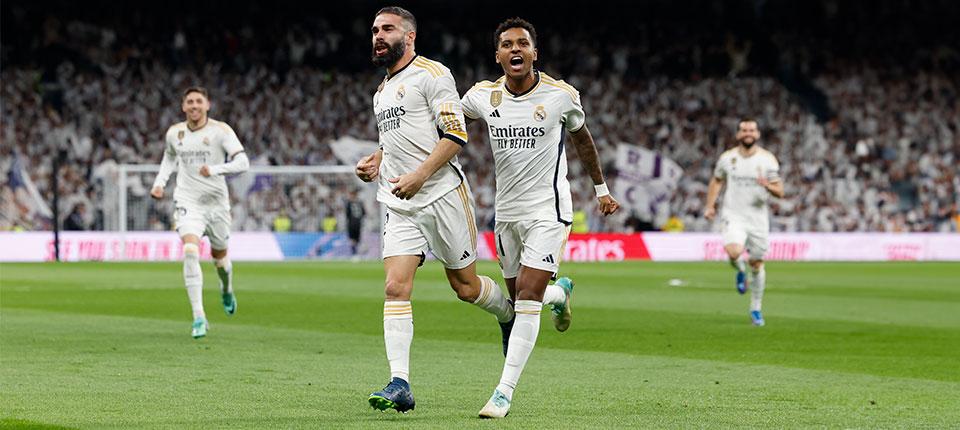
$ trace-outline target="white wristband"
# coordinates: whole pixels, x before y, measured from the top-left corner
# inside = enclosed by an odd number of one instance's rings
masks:
[[[601,197],[609,195],[610,193],[606,184],[604,183],[601,184],[593,186],[595,187],[595,191],[598,198]]]

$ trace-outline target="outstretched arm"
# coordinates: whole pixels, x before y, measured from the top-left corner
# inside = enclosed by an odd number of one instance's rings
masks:
[[[599,203],[599,210],[605,215],[609,215],[615,212],[619,207],[619,203],[611,196],[605,183],[596,147],[592,137],[586,125],[584,125],[578,130],[571,133],[572,138],[572,142],[577,152],[583,166],[590,176],[594,184],[596,190]]]

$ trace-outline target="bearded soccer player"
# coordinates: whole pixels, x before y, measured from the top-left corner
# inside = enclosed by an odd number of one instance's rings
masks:
[[[203,87],[190,87],[184,93],[181,107],[187,119],[170,127],[165,134],[165,148],[160,170],[154,181],[151,197],[162,200],[167,181],[174,171],[178,172],[174,200],[176,229],[183,242],[183,275],[193,315],[192,334],[194,338],[204,337],[209,329],[202,301],[203,278],[200,263],[200,242],[203,235],[208,237],[219,280],[223,307],[227,315],[233,315],[238,309],[232,281],[232,265],[226,253],[231,226],[230,201],[224,175],[245,172],[249,166],[249,161],[236,134],[228,124],[208,117],[210,106],[208,93]]]
[[[475,265],[477,241],[473,198],[456,156],[467,141],[460,101],[451,72],[441,64],[417,55],[415,51],[416,21],[411,13],[399,7],[387,7],[376,13],[372,29],[373,63],[386,69],[386,76],[374,95],[373,104],[378,126],[380,149],[357,163],[356,173],[364,181],[379,180],[378,200],[386,205],[387,213],[384,221],[383,254],[385,272],[384,333],[385,347],[392,378],[385,388],[368,396],[370,405],[379,410],[393,409],[403,412],[414,409],[415,403],[410,387],[409,355],[413,332],[412,306],[410,301],[415,273],[429,249],[445,267],[447,278],[460,299],[473,304],[494,315],[500,324],[505,349],[514,316],[513,308],[500,287],[489,277],[477,275]]]
[[[770,195],[781,199],[784,195],[784,186],[779,174],[779,163],[773,154],[759,146],[760,133],[757,121],[752,119],[744,119],[739,122],[736,137],[739,146],[726,151],[720,156],[709,184],[704,217],[712,221],[716,216],[716,201],[722,188],[726,183],[720,220],[724,247],[729,257],[730,264],[736,269],[736,290],[742,295],[749,289],[751,293],[750,315],[752,323],[757,326],[766,325],[760,309],[766,281],[763,257],[768,248],[769,223],[768,204]],[[749,254],[749,263],[752,274],[752,283],[748,280],[745,263],[741,257],[745,249]]]
[[[604,215],[613,214],[620,205],[610,194],[605,184],[595,145],[587,126],[578,91],[574,87],[533,68],[537,57],[535,27],[525,20],[514,18],[501,23],[495,32],[496,60],[503,68],[504,76],[494,82],[484,81],[471,88],[461,100],[466,118],[485,120],[496,166],[496,246],[507,286],[516,299],[515,308],[516,317],[501,378],[491,398],[478,414],[485,418],[502,418],[508,414],[516,385],[538,337],[541,308],[550,304],[556,329],[564,332],[571,323],[570,300],[574,283],[569,278],[561,278],[553,285],[547,284],[557,274],[572,221],[572,203],[563,138],[568,133],[583,165],[594,183],[600,211]]]

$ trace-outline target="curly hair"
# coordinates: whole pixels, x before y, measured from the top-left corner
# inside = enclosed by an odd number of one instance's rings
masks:
[[[533,46],[536,46],[537,34],[534,26],[530,22],[518,17],[514,17],[506,20],[499,24],[494,35],[494,44],[495,48],[499,47],[501,34],[512,28],[519,28],[527,30],[529,32]]]

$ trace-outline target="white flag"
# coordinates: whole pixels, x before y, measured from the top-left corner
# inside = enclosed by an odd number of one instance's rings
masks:
[[[669,215],[669,202],[676,189],[683,170],[676,162],[653,151],[638,146],[626,144],[620,144],[617,148],[616,166],[618,175],[615,185],[616,193],[620,202],[627,211],[634,211],[642,219],[647,219],[659,226]]]

